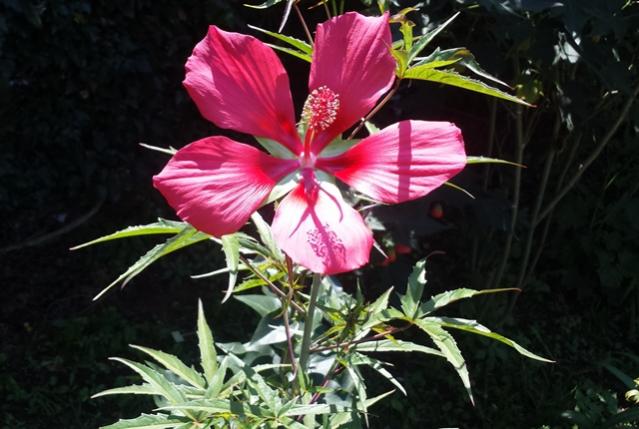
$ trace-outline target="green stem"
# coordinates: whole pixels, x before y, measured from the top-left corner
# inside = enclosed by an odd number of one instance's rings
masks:
[[[304,375],[308,368],[308,362],[311,343],[311,336],[314,320],[314,316],[318,293],[321,283],[321,276],[318,274],[314,274],[311,287],[309,303],[306,312],[306,316],[304,325],[304,329],[299,362],[299,368]]]

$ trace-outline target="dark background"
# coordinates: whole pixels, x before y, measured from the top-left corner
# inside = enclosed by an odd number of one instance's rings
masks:
[[[376,211],[388,230],[378,236],[392,256],[394,243],[412,247],[410,254],[398,252],[386,263],[377,255],[363,273],[366,294],[372,299],[392,284],[401,287],[412,263],[435,250],[446,252],[429,262],[429,292],[462,287],[522,287],[520,297],[492,296],[455,306],[450,314],[477,319],[558,363],[548,366],[521,357],[507,347],[457,334],[470,369],[478,405],[471,407],[455,373],[446,362],[417,356],[394,356],[395,372],[410,392],[406,399],[399,393],[372,410],[372,428],[456,427],[479,428],[600,427],[621,408],[626,408],[624,377],[639,377],[639,283],[638,106],[622,111],[638,81],[639,12],[635,1],[476,1],[430,0],[420,14],[408,15],[422,28],[464,9],[462,14],[434,43],[433,48],[469,47],[487,71],[510,83],[538,107],[524,110],[518,123],[516,106],[451,87],[416,81],[405,85],[374,121],[381,126],[406,118],[455,121],[464,132],[468,153],[521,161],[528,167],[519,171],[509,166],[470,166],[454,181],[475,195],[475,199],[444,188],[421,200]],[[126,344],[137,343],[192,357],[196,298],[202,297],[217,338],[223,341],[249,335],[253,316],[237,303],[220,304],[225,279],[192,281],[189,276],[222,266],[221,251],[204,243],[159,261],[121,291],[116,289],[95,303],[91,298],[154,244],[154,239],[134,239],[68,252],[71,246],[127,226],[152,222],[157,216],[175,218],[149,180],[166,163],[166,156],[140,148],[137,143],[179,147],[201,137],[222,132],[202,119],[181,85],[184,61],[211,23],[228,30],[251,33],[246,23],[276,30],[283,5],[262,12],[242,7],[241,2],[186,0],[179,2],[140,0],[0,0],[0,301],[0,426],[4,428],[94,428],[150,409],[148,399],[88,398],[97,391],[131,381],[127,372],[107,361],[108,356],[133,356]],[[297,109],[304,101],[308,66],[295,58],[282,57],[291,77]],[[563,189],[569,190],[542,220],[538,216]],[[373,392],[388,390],[387,381],[371,376]],[[284,31],[302,37],[298,23],[292,18]],[[312,24],[324,19],[320,7],[307,13]],[[432,217],[435,204],[443,207],[443,219]],[[363,10],[361,2],[349,1],[347,7]]]

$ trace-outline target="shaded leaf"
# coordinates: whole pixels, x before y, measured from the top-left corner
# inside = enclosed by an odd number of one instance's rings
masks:
[[[234,288],[237,280],[239,261],[240,244],[238,234],[228,234],[221,237],[222,246],[226,259],[227,267],[229,270],[229,277],[227,290],[223,299],[222,302],[227,301],[232,294]]]
[[[131,345],[132,348],[139,350],[149,355],[167,369],[175,374],[185,381],[195,387],[204,389],[205,381],[199,373],[186,365],[176,356],[157,350],[135,345]]]
[[[213,335],[205,317],[202,303],[200,299],[198,302],[198,310],[197,333],[201,365],[205,375],[206,380],[210,385],[213,377],[217,370],[217,355]]]
[[[143,414],[140,416],[133,419],[120,420],[116,423],[106,426],[101,427],[101,429],[158,429],[173,428],[179,425],[182,425],[190,420],[174,416],[170,416],[163,414],[157,414],[151,415],[147,414]]]

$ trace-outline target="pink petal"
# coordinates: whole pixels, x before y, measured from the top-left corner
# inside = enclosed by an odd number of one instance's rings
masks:
[[[158,189],[177,212],[178,216],[199,230],[215,236],[219,236],[237,231],[244,225],[250,216],[265,200],[278,180],[297,168],[296,161],[274,158],[250,146],[236,142],[226,137],[217,136],[202,139],[188,145],[178,151],[159,174],[153,177],[154,186]]]
[[[316,35],[309,82],[309,93],[323,85],[338,94],[340,105],[335,122],[328,128],[317,136],[313,149],[316,154],[334,138],[365,116],[373,107],[377,101],[391,86],[395,77],[395,61],[390,52],[392,42],[387,13],[380,17],[366,17],[357,13],[351,12],[332,19],[318,26]]]
[[[463,138],[460,130],[454,124],[447,122],[404,121],[390,126],[371,136],[366,138],[341,155],[331,158],[320,158],[317,162],[317,167],[329,172],[359,191],[379,201],[386,203],[397,203],[418,198],[427,194],[454,176],[464,168],[466,161]]]
[[[277,243],[294,261],[314,272],[328,275],[355,270],[368,262],[372,243],[372,234],[357,211],[344,202],[339,191],[334,185],[327,183],[318,184],[312,179],[307,179],[283,199],[276,211],[272,226],[272,230]]]
[[[183,84],[205,118],[222,128],[227,128],[260,137],[264,137],[277,141],[297,153],[301,145],[296,131],[293,105],[289,87],[288,77],[279,59],[272,49],[253,37],[236,33],[226,32],[210,25],[207,36],[197,44],[186,64],[186,76]]]

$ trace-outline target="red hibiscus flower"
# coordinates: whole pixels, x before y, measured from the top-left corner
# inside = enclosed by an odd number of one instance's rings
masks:
[[[265,203],[278,182],[295,176],[297,185],[277,206],[272,228],[277,244],[296,262],[316,273],[333,274],[353,270],[368,262],[372,243],[372,234],[357,211],[345,202],[333,181],[322,179],[332,176],[374,199],[384,203],[397,203],[424,196],[459,172],[465,165],[466,156],[460,130],[449,122],[402,121],[363,139],[345,151],[336,151],[327,146],[368,113],[395,80],[395,62],[389,50],[392,42],[387,16],[365,17],[356,13],[348,13],[318,25],[316,34],[309,81],[309,94],[302,115],[306,130],[302,137],[298,134],[287,74],[273,50],[251,36],[226,32],[212,25],[206,37],[196,46],[186,65],[185,87],[204,117],[220,127],[252,135],[280,145],[277,157],[222,136],[207,137],[190,144],[178,151],[159,174],[154,177],[154,183],[180,217],[202,231],[217,236],[235,232],[245,224],[252,213]]]

